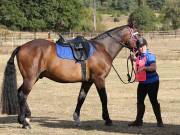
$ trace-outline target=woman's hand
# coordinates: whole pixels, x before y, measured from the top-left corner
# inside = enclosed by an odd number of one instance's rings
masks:
[[[149,65],[151,66],[146,67],[146,71],[152,71],[150,72],[156,71],[157,68],[156,63],[152,63],[152,64]]]
[[[136,59],[136,58],[134,54],[131,54],[128,58],[132,61],[134,61],[135,63]]]
[[[144,71],[146,71],[146,67],[145,66],[143,67],[139,67],[137,71],[135,72],[138,73]]]

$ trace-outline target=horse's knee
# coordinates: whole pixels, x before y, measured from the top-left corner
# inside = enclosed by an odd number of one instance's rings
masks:
[[[87,94],[86,94],[84,90],[83,89],[80,93],[79,99],[80,98],[81,99],[85,99]]]

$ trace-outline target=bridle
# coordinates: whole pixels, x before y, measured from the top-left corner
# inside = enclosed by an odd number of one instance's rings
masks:
[[[129,30],[131,34],[130,38],[129,38],[127,43],[124,43],[120,42],[115,38],[108,32],[106,34],[110,37],[117,43],[121,45],[121,46],[126,48],[130,50],[130,54],[128,58],[127,59],[127,74],[128,82],[123,81],[123,80],[116,69],[112,63],[112,66],[113,68],[116,73],[121,81],[125,84],[131,83],[135,82],[135,77],[132,81],[133,74],[133,72],[135,76],[135,71],[133,62],[130,58],[131,56],[131,52],[134,52],[135,50],[132,46],[131,48],[130,41],[130,40],[136,40],[136,39],[135,35],[139,33],[135,32],[137,33],[133,33],[130,27]],[[129,65],[129,60],[131,63],[131,68],[132,66],[131,70],[131,72],[130,74]],[[133,41],[135,42],[137,41]]]
[[[120,42],[115,38],[108,32],[106,34],[110,37],[117,43],[121,45],[121,46],[129,49],[130,50],[132,50],[132,48],[129,43],[129,39],[127,43]],[[130,38],[131,38],[131,37],[130,36]]]
[[[135,78],[133,79],[132,80],[133,76],[133,73],[135,76],[135,71],[133,62],[134,61],[130,60],[129,56],[127,59],[127,78],[128,78],[126,83],[121,77],[116,69],[112,63],[112,66],[118,77],[124,84],[132,83],[135,82]],[[130,74],[129,65],[129,60],[131,63],[131,72]],[[131,56],[131,53],[130,54]]]

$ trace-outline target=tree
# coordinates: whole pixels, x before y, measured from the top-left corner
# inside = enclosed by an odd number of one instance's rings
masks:
[[[15,1],[7,0],[1,0],[0,3],[1,7],[0,5],[0,23],[4,25],[13,29],[22,29],[26,24],[27,20],[24,14],[19,8],[20,7],[18,7],[20,3],[19,2],[14,0]]]
[[[166,0],[165,8],[162,10],[162,14],[161,17],[162,17],[161,21],[163,25],[162,29],[164,30],[175,29],[173,30],[180,28],[180,7],[179,9],[180,5],[180,1],[178,0]]]
[[[67,31],[71,29],[74,29],[76,25],[77,26],[80,21],[81,15],[80,16],[81,11],[84,7],[83,6],[83,0],[31,0],[4,0],[0,0],[0,24],[2,24],[10,28],[16,28],[22,30],[38,31],[43,30],[44,30]]]
[[[41,1],[39,0],[40,1],[28,0],[29,1],[24,0],[20,0],[20,4],[19,8],[24,14],[27,20],[27,22],[23,29],[23,30],[34,31],[46,30],[46,23],[44,19],[43,20],[43,16],[41,10]]]
[[[139,6],[144,6],[146,1],[142,0],[137,0],[138,6],[141,7]]]
[[[154,30],[156,25],[156,17],[153,11],[149,8],[145,6],[140,6],[140,7],[135,10],[135,11],[131,13],[128,19],[128,24],[141,30],[149,31],[150,30]]]
[[[158,10],[162,9],[162,8],[165,4],[165,0],[147,0],[147,4],[151,9]]]
[[[112,2],[111,6],[115,8],[116,9],[118,9],[122,11],[131,11],[135,9],[136,7],[137,9],[137,2],[134,0],[112,0]]]

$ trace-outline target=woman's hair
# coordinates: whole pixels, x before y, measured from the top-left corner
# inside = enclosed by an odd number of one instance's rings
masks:
[[[137,48],[141,47],[145,45],[147,46],[147,42],[145,38],[143,37],[139,37],[137,41]]]

